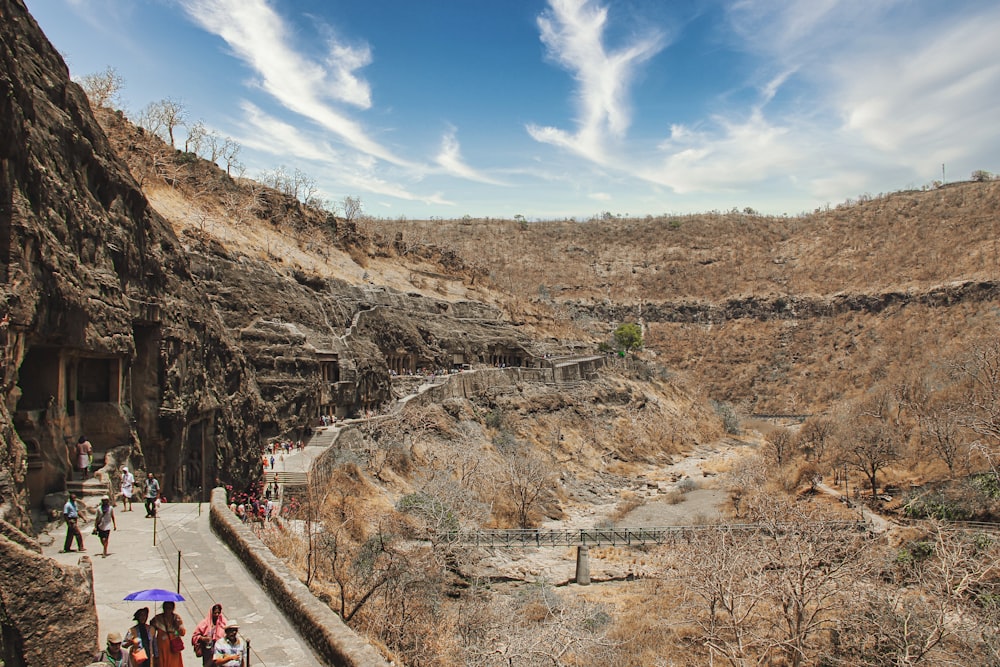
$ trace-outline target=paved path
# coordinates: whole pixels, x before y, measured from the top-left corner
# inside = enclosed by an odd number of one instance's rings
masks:
[[[855,501],[851,501],[850,506],[859,510],[864,520],[868,522],[874,532],[878,534],[883,534],[889,532],[894,525],[891,521],[880,515],[874,512],[861,502]],[[844,500],[844,494],[840,491],[824,483],[820,482],[815,485],[817,489],[824,493]]]
[[[187,629],[186,644],[198,622],[205,617],[214,602],[222,603],[226,617],[240,621],[242,635],[251,642],[251,665],[269,667],[319,667],[322,663],[239,561],[209,528],[208,503],[168,503],[163,505],[156,521],[156,547],[153,546],[154,519],[146,519],[142,503],[136,503],[132,512],[123,512],[120,503],[116,510],[118,530],[111,533],[108,558],[101,558],[102,548],[97,537],[92,535],[92,523],[82,528],[87,554],[59,553],[66,530],[60,527],[53,531],[51,544],[43,547],[45,554],[64,563],[76,563],[82,555],[92,558],[101,647],[108,632],[115,631],[122,633],[132,625],[132,614],[142,606],[149,606],[153,614],[155,603],[123,602],[124,595],[136,590],[151,588],[177,589],[178,550],[181,554],[181,593],[187,600],[176,605]],[[184,659],[188,665],[200,664],[189,647]]]

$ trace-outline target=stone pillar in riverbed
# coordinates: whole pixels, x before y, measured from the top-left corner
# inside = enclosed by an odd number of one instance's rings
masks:
[[[591,584],[589,570],[589,546],[585,545],[578,546],[576,565],[576,575],[575,580],[578,585],[587,585]]]

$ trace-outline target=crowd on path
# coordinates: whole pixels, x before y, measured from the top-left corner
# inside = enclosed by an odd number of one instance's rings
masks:
[[[146,607],[139,608],[133,615],[134,623],[123,636],[117,632],[108,632],[105,649],[97,654],[89,667],[105,666],[122,667],[183,667],[186,644],[184,638],[187,633],[182,617],[175,611],[175,602],[164,600],[160,613],[149,619],[150,609]],[[239,633],[239,624],[233,620],[229,620],[224,616],[221,604],[215,603],[206,617],[195,628],[190,637],[192,650],[202,666],[243,667],[247,656],[247,644]]]
[[[62,514],[66,529],[66,535],[61,553],[73,552],[74,542],[79,552],[86,552],[79,524],[80,512],[77,495],[69,492],[67,501],[64,505]],[[109,495],[103,495],[95,514],[93,535],[98,536],[102,545],[102,557],[107,557],[111,531],[118,529],[114,503]],[[149,472],[145,481],[143,490],[147,518],[154,518],[162,501],[159,482],[153,473]],[[122,502],[123,511],[132,511],[132,502],[135,489],[135,477],[124,465],[121,470],[121,476],[119,496]]]
[[[163,601],[161,611],[150,619],[150,607],[139,608],[132,616],[133,624],[123,633],[112,631],[107,634],[105,646],[88,666],[109,665],[116,667],[184,667],[184,653],[191,649],[202,666],[243,667],[248,659],[249,644],[239,635],[239,624],[223,615],[221,604],[215,603],[206,617],[201,620],[190,635],[190,649],[185,642],[187,630],[172,601]],[[159,481],[152,471],[137,479],[127,466],[121,466],[117,494],[102,496],[91,520],[81,525],[83,509],[76,494],[69,492],[63,511],[66,534],[61,553],[86,552],[83,531],[92,528],[92,534],[100,540],[102,557],[108,558],[111,533],[118,530],[117,510],[130,513],[137,498],[144,504],[147,518],[156,518],[164,499]],[[271,485],[260,481],[242,492],[234,492],[231,486],[226,487],[230,508],[245,522],[257,520],[263,524],[277,514],[279,486],[275,480]],[[301,451],[305,446],[302,441],[283,440],[269,443],[262,467],[274,469],[276,458]],[[74,468],[86,479],[92,468],[93,450],[87,438],[81,437],[75,448]]]

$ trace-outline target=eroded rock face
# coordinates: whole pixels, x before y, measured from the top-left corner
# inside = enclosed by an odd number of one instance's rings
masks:
[[[83,91],[69,79],[67,68],[19,0],[0,0],[0,351],[0,514],[22,538],[31,533],[30,508],[41,508],[46,495],[65,491],[73,479],[75,441],[83,434],[92,443],[97,465],[106,455],[116,463],[105,471],[114,485],[117,466],[126,462],[134,472],[155,471],[168,498],[205,498],[217,480],[243,486],[258,477],[263,439],[304,430],[322,414],[351,415],[393,399],[393,378],[478,364],[525,365],[534,363],[527,340],[490,308],[473,302],[451,303],[370,285],[355,286],[231,253],[216,243],[178,238],[170,226],[151,206],[95,119]],[[31,596],[48,600],[53,617],[77,614],[83,624],[93,618],[93,600],[76,571],[66,573],[21,543],[0,537],[5,565],[49,572]],[[20,654],[32,665],[41,638],[20,616],[29,610],[10,607],[0,617],[0,632],[11,640],[8,665]],[[57,642],[90,652],[95,636],[81,627]],[[30,599],[10,573],[0,578],[2,599]],[[336,228],[338,242],[349,243],[355,230]]]
[[[0,1],[0,298],[0,343],[3,347],[0,430],[10,484],[5,486],[10,520],[26,528],[25,507],[38,505],[43,494],[64,489],[71,467],[72,447],[81,433],[92,442],[98,464],[105,453],[117,448],[135,467],[156,471],[170,496],[194,495],[211,486],[222,464],[230,476],[247,478],[255,466],[259,444],[258,423],[264,409],[251,367],[193,278],[185,252],[169,225],[152,209],[94,119],[83,91],[70,81],[66,67],[19,0]]]
[[[93,589],[93,578],[89,558],[84,557],[78,566],[64,565],[42,555],[39,546],[12,526],[0,520],[0,581],[3,585],[0,600],[0,616],[3,632],[0,638],[0,658],[4,665],[40,667],[87,664],[93,657],[97,641],[98,628]]]

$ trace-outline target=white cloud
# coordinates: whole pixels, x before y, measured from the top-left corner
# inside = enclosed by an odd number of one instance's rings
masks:
[[[615,51],[605,50],[604,38],[608,15],[606,7],[599,6],[588,0],[549,0],[549,11],[538,18],[537,22],[549,57],[572,74],[577,82],[576,100],[577,114],[575,134],[553,127],[527,126],[528,133],[538,142],[556,145],[597,162],[604,160],[608,136],[618,139],[624,136],[630,124],[628,92],[637,67],[663,49],[665,40],[659,32],[635,38],[633,42]]]
[[[244,101],[241,105],[247,127],[239,141],[246,147],[270,153],[276,156],[286,156],[290,154],[306,160],[323,161],[340,161],[338,152],[325,142],[319,141],[314,137],[305,136],[302,131],[292,125],[267,114],[254,104]]]
[[[452,127],[442,138],[441,149],[435,160],[446,172],[467,180],[493,185],[504,185],[504,183],[485,174],[467,165],[462,158],[460,145],[456,135],[456,130]]]
[[[995,36],[1000,33],[1000,10],[987,13],[933,26],[934,31],[892,41],[893,50],[877,50],[844,59],[831,69],[837,94],[834,98],[844,119],[845,128],[876,149],[895,155],[902,162],[936,164],[970,155],[995,155],[1000,139],[1000,130],[995,121],[1000,102],[1000,43]]]
[[[245,63],[260,76],[258,85],[286,108],[315,122],[337,135],[348,145],[359,151],[399,166],[414,166],[369,137],[363,128],[336,108],[334,102],[346,103],[366,110],[371,104],[370,87],[353,73],[370,62],[371,57],[368,48],[355,48],[333,42],[324,64],[314,61],[295,51],[281,17],[273,11],[266,0],[181,0],[186,12],[204,29],[221,37]]]
[[[414,193],[405,186],[388,180],[378,172],[379,162],[368,155],[337,150],[321,137],[306,132],[282,120],[275,118],[249,102],[243,102],[241,106],[244,112],[244,125],[238,140],[241,145],[249,149],[264,152],[283,159],[293,156],[301,161],[310,163],[302,165],[309,174],[314,176],[324,192],[332,191],[334,185],[341,192],[378,194],[408,201],[416,201],[428,204],[451,205],[439,192],[428,195]]]
[[[678,193],[717,189],[738,188],[793,170],[801,161],[800,148],[791,128],[770,124],[759,111],[755,111],[747,120],[737,121],[721,117],[715,118],[712,131],[699,131],[683,126],[674,126],[670,138],[657,147],[665,154],[660,164],[638,174],[652,182],[668,186]]]

